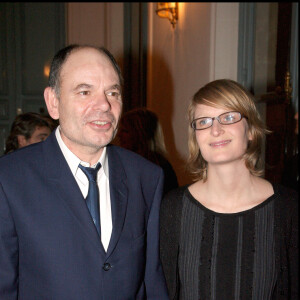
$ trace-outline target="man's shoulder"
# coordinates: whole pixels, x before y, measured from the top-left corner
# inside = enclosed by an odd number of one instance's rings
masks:
[[[31,160],[30,159],[34,160],[36,159],[36,155],[42,151],[40,151],[41,147],[41,143],[37,143],[26,146],[3,155],[3,156],[0,157],[0,164],[4,164],[8,162],[9,163],[13,161],[17,161],[27,159]]]

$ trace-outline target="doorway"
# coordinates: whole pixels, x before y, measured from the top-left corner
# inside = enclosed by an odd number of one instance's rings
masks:
[[[296,122],[294,117],[298,109],[298,3],[286,2],[257,2],[255,3],[240,3],[239,61],[238,66],[238,81],[248,88],[255,96],[258,108],[267,127],[272,132],[267,137],[262,151],[265,158],[265,178],[274,183],[279,183],[296,188],[298,183],[298,138],[295,132]]]

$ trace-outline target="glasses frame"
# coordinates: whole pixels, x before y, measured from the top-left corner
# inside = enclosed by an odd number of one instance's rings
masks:
[[[213,126],[214,119],[215,120],[216,120],[222,125],[231,125],[240,122],[243,118],[248,119],[246,116],[241,113],[237,111],[231,111],[223,113],[218,116],[214,117],[202,117],[194,119],[191,123],[191,127],[195,130],[204,130],[209,128]],[[229,114],[230,113],[237,113],[242,117],[237,121],[232,123],[226,124],[222,123],[220,119],[220,115],[221,116],[225,114]],[[210,126],[205,128],[200,129],[196,129],[195,122],[196,121],[200,119],[211,119],[212,121]]]

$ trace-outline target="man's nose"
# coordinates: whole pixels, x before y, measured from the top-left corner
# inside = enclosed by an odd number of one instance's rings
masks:
[[[100,95],[96,95],[94,99],[94,105],[95,109],[98,109],[102,111],[106,111],[110,110],[111,106],[110,102],[108,100],[107,96],[104,94],[98,94]]]

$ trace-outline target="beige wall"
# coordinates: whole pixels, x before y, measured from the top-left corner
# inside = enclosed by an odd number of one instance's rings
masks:
[[[185,162],[188,156],[187,137],[188,124],[186,112],[190,101],[194,93],[203,85],[214,79],[225,78],[237,79],[238,16],[238,3],[179,3],[179,19],[174,30],[168,20],[160,18],[155,14],[156,3],[149,3],[148,80],[148,92],[147,99],[149,108],[157,113],[161,121],[164,132],[169,159],[177,173],[180,185],[189,183],[191,179],[185,172]]]
[[[185,161],[188,155],[187,140],[187,134],[188,124],[186,114],[189,102],[194,93],[203,85],[214,79],[223,78],[230,78],[236,80],[237,76],[238,7],[238,3],[190,3],[179,3],[179,20],[174,30],[167,19],[160,18],[155,14],[156,4],[149,2],[148,46],[148,92],[147,97],[148,107],[157,113],[161,121],[164,132],[169,158],[177,174],[180,185],[190,183],[190,177],[184,172]],[[123,39],[123,3],[111,3],[107,2],[91,3],[74,2],[67,4],[68,16],[68,43],[88,43],[106,46],[116,57],[122,67]]]
[[[123,40],[123,2],[116,3],[104,2],[71,2],[67,4],[67,43],[70,44],[76,43],[83,44],[90,44],[96,46],[104,46],[114,55],[121,68],[123,67],[123,47],[124,49]]]

